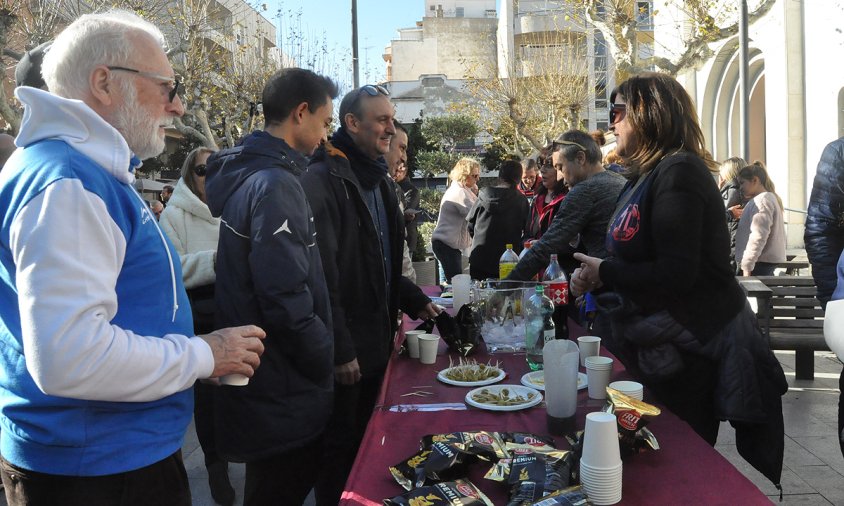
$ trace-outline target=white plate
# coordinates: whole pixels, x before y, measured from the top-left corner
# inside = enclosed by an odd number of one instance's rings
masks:
[[[442,382],[450,385],[468,387],[475,387],[489,385],[503,380],[506,375],[505,371],[499,368],[499,373],[495,376],[481,381],[467,382],[452,380],[445,375],[448,370],[462,366],[454,366],[443,370],[438,373],[437,379]]]
[[[477,408],[493,411],[514,411],[529,408],[538,404],[542,401],[542,394],[538,391],[532,388],[519,385],[506,385],[493,385],[474,389],[468,392],[465,398],[466,403]],[[503,406],[481,403],[474,400],[472,396],[485,389],[492,393],[496,394],[505,388],[509,390],[509,396],[514,397],[518,395],[527,398],[528,394],[535,394],[532,399],[524,403],[508,406]]]
[[[522,376],[521,381],[522,384],[528,387],[545,391],[544,376],[544,371],[540,370],[540,371],[529,372]],[[587,375],[584,373],[578,372],[578,382],[577,386],[578,390],[582,390],[588,386],[587,379]]]

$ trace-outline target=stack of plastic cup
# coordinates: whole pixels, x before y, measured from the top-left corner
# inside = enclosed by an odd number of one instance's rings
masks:
[[[603,412],[587,413],[582,455],[580,463],[580,477],[582,486],[592,504],[599,505],[609,505],[618,503],[622,497],[622,465],[620,454],[616,416]]]
[[[622,393],[638,400],[643,400],[643,384],[633,381],[616,381],[609,384],[609,387],[619,391]]]
[[[606,389],[609,383],[610,376],[612,371],[613,359],[601,356],[592,356],[585,359],[585,367],[587,375],[588,385],[588,397],[592,399],[606,399]]]

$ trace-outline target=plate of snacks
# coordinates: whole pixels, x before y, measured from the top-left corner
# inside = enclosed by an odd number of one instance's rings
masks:
[[[456,365],[450,364],[451,366],[441,371],[437,375],[437,379],[442,382],[453,386],[475,387],[488,385],[499,382],[505,378],[506,374],[500,366],[498,362],[494,363],[480,364],[473,360],[465,360],[461,358],[460,362]]]
[[[522,376],[521,381],[522,385],[539,390],[545,391],[544,371],[540,370],[540,371],[529,372]],[[582,390],[588,386],[587,379],[587,375],[578,371],[577,389]]]
[[[514,411],[529,408],[538,404],[542,401],[542,394],[538,391],[532,388],[519,385],[491,385],[474,389],[467,393],[465,400],[470,406],[493,411]]]

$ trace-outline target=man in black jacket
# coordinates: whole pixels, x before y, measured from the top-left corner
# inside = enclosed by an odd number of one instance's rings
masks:
[[[334,326],[335,408],[326,433],[324,458],[316,490],[317,505],[337,505],[373,407],[392,348],[398,308],[413,316],[427,317],[436,316],[435,308],[421,290],[401,275],[404,223],[383,156],[389,151],[391,138],[395,134],[394,107],[389,99],[387,90],[379,86],[368,85],[352,91],[343,98],[339,112],[341,127],[327,144],[315,154],[302,182],[314,215],[319,246],[329,292]]]
[[[836,288],[837,280],[836,267],[844,249],[844,136],[830,143],[825,147],[817,167],[807,211],[804,235],[804,243],[817,289],[817,298],[825,308]],[[842,394],[839,399],[838,420],[838,435],[841,452],[844,456],[844,369],[838,379]]]
[[[306,157],[325,139],[334,114],[332,101],[338,93],[335,83],[306,69],[288,68],[274,74],[265,86],[262,99],[266,128],[248,135],[239,146],[216,153],[209,159],[206,186],[208,204],[213,215],[222,217],[216,264],[216,317],[218,322],[243,321],[262,325],[267,331],[265,365],[244,387],[221,387],[217,393],[215,412],[218,452],[229,461],[246,462],[245,505],[270,504],[302,504],[314,483],[320,463],[321,438],[332,408],[333,368],[333,343],[330,302],[316,241],[312,213],[299,179],[307,165]]]

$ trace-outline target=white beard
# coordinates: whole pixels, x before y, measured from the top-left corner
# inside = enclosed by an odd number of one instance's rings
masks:
[[[165,140],[163,135],[159,133],[159,125],[166,123],[160,119],[151,117],[141,106],[137,100],[137,94],[132,81],[125,81],[121,79],[119,84],[124,100],[115,113],[113,126],[122,134],[132,152],[142,161],[157,156],[165,150]]]

